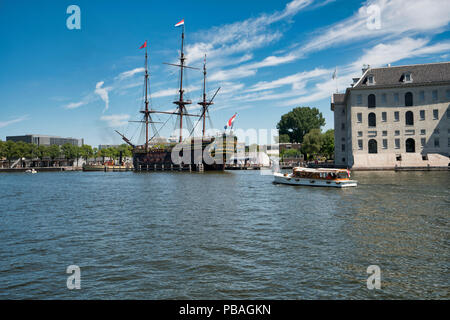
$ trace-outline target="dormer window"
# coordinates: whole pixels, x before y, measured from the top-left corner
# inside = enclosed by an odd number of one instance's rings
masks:
[[[375,84],[375,80],[373,75],[369,75],[367,78],[367,84],[369,85],[373,85]]]
[[[409,83],[412,82],[412,77],[411,73],[407,72],[409,73],[405,73],[404,76],[404,81],[405,83]]]

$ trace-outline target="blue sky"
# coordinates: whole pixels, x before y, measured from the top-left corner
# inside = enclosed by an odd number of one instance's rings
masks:
[[[336,66],[338,71],[337,85],[341,93],[351,82],[351,78],[360,75],[362,65],[384,66],[446,61],[450,61],[450,3],[446,0],[375,0],[367,1],[345,0],[304,0],[282,1],[243,0],[213,1],[106,1],[100,0],[80,1],[24,1],[0,0],[0,64],[0,139],[4,140],[6,136],[30,133],[77,137],[92,145],[122,142],[113,130],[118,128],[136,141],[140,135],[138,128],[127,121],[138,119],[138,111],[142,106],[144,51],[137,48],[148,39],[150,60],[152,107],[161,110],[172,110],[178,79],[177,70],[162,62],[175,62],[179,51],[181,30],[173,26],[184,17],[186,28],[186,52],[188,65],[201,67],[203,54],[208,54],[208,92],[211,96],[218,86],[222,88],[211,110],[211,120],[216,128],[221,128],[234,113],[239,112],[234,128],[274,129],[281,115],[298,106],[319,107],[326,119],[325,129],[333,128],[333,115],[330,109],[330,96],[337,87],[331,77]],[[201,72],[189,71],[187,78],[188,97],[196,102],[201,98]],[[67,6],[77,4],[81,10],[81,30],[69,30],[66,26]],[[374,7],[380,9],[379,28],[371,28],[369,14]],[[170,120],[161,134],[169,137],[175,121]],[[167,116],[157,116],[155,120],[166,121]]]

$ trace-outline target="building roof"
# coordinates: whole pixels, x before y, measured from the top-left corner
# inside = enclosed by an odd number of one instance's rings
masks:
[[[383,87],[396,87],[424,85],[434,85],[450,83],[450,62],[441,62],[439,63],[419,64],[415,65],[395,66],[390,66],[379,68],[371,68],[363,69],[363,74],[361,78],[353,78],[358,81],[351,87],[347,88],[345,93],[342,94],[338,93],[332,95],[331,104],[331,110],[334,111],[335,104],[345,104],[347,98],[350,91],[354,89],[382,88]],[[405,74],[410,74],[412,80],[408,82],[405,81]],[[368,84],[368,76],[373,76],[374,84]]]
[[[436,63],[412,65],[400,66],[395,66],[379,68],[369,68],[364,74],[361,79],[353,88],[360,88],[392,86],[403,86],[407,84],[415,85],[420,84],[437,84],[443,82],[450,82],[450,62],[443,62],[441,63]],[[405,75],[409,73],[413,81],[409,82],[405,82]],[[374,84],[368,84],[368,76],[374,76]]]
[[[339,94],[341,93],[336,93],[332,95],[331,106],[331,110],[335,111],[334,110],[334,105],[337,104],[344,104],[346,95],[345,93]]]

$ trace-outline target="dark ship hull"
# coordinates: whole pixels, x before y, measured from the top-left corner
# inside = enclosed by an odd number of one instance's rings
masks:
[[[135,171],[177,170],[202,171],[221,171],[225,170],[226,164],[229,163],[236,149],[237,138],[233,136],[229,136],[223,135],[222,137],[202,138],[196,138],[186,143],[167,145],[159,145],[151,147],[147,150],[141,147],[136,147],[133,151],[133,163]]]

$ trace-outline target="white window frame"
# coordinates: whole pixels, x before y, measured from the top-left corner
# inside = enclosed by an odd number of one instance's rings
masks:
[[[412,73],[410,72],[408,72],[404,74],[404,82],[407,83],[411,83],[413,82]],[[409,76],[409,80],[407,80],[407,76]]]

